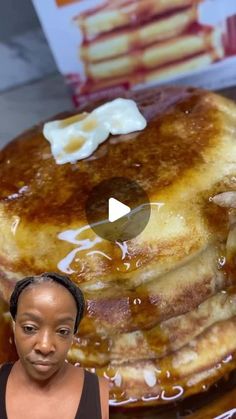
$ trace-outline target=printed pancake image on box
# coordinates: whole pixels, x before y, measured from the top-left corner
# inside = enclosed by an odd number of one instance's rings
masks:
[[[51,122],[34,127],[11,142],[0,153],[0,290],[3,301],[7,305],[13,285],[22,277],[49,271],[65,274],[81,287],[86,299],[86,312],[68,355],[68,361],[87,368],[108,379],[111,385],[110,403],[114,410],[147,407],[156,409],[200,393],[204,393],[222,379],[226,384],[236,367],[236,113],[235,103],[209,91],[193,88],[167,86],[125,93],[122,103],[92,102],[75,115],[68,114],[57,117]],[[137,236],[123,240],[108,240],[97,234],[87,220],[85,208],[91,193],[97,185],[110,180],[110,191],[119,176],[124,176],[131,181],[126,183],[124,198],[132,196],[133,180],[145,191],[149,198],[150,214],[147,224]],[[0,363],[14,357],[6,306],[1,320]],[[129,123],[138,122],[131,131],[124,129],[124,124]],[[98,211],[96,222],[104,222],[104,213]],[[142,202],[137,198],[137,212],[142,213]],[[197,408],[192,402],[191,409]]]
[[[223,1],[217,0],[151,0],[77,1],[49,0],[46,7],[40,0],[33,0],[53,53],[60,70],[71,88],[75,103],[83,102],[81,96],[105,95],[115,89],[134,89],[152,85],[176,81],[189,84],[211,88],[215,88],[233,84],[236,79],[234,68],[236,64],[236,4],[230,0]]]

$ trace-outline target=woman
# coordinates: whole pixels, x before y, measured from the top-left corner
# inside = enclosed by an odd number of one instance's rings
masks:
[[[66,362],[67,353],[71,346],[73,337],[76,332],[84,311],[84,302],[83,295],[79,288],[66,277],[53,273],[45,273],[39,276],[25,278],[17,283],[10,299],[10,312],[13,319],[13,325],[16,348],[19,358],[14,364],[4,364],[0,371],[0,419],[108,419],[108,403],[109,385],[107,380],[80,368],[74,366]]]

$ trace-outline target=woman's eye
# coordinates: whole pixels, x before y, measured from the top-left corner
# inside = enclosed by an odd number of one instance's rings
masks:
[[[26,325],[22,327],[23,331],[28,334],[31,334],[35,332],[36,328],[32,326],[28,325]]]
[[[72,332],[68,329],[61,329],[57,332],[61,335],[64,336],[69,336],[71,333]]]

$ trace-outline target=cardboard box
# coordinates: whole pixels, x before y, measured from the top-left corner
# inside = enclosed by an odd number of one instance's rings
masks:
[[[115,91],[119,92],[125,89],[136,89],[159,84],[187,84],[215,89],[236,84],[236,2],[231,0],[92,0],[46,0],[32,0],[35,6],[59,69],[70,87],[73,98],[76,105],[95,96],[106,96]]]

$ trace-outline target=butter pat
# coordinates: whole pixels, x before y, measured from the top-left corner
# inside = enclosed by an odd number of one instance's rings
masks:
[[[141,115],[135,102],[129,99],[118,98],[99,107],[94,110],[89,114],[85,113],[73,116],[64,120],[53,121],[45,124],[43,130],[43,134],[50,143],[52,152],[57,164],[72,163],[88,157],[96,150],[98,146],[108,138],[110,134],[116,135],[119,134],[126,134],[144,129],[147,125],[145,118]]]

